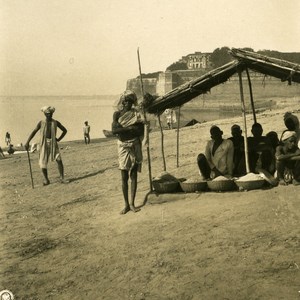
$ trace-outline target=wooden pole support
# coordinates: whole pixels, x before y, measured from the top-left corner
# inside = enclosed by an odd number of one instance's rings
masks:
[[[249,173],[250,173],[249,163],[248,148],[247,132],[246,115],[245,106],[243,89],[242,78],[242,73],[239,69],[238,73],[239,79],[240,93],[242,108],[243,117],[244,125],[244,138],[245,154],[246,172]]]

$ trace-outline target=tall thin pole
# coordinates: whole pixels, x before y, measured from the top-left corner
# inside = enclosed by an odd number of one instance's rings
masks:
[[[250,173],[249,163],[248,154],[248,149],[247,132],[246,115],[245,108],[244,97],[242,79],[242,75],[240,70],[238,70],[239,79],[240,93],[242,108],[243,117],[244,125],[244,137],[245,153],[246,171],[248,173]]]
[[[160,115],[158,115],[158,120],[160,128],[161,136],[161,148],[163,160],[163,165],[164,169],[162,170],[166,171],[166,163],[164,151],[164,137],[163,130],[161,122]]]
[[[143,106],[142,105],[142,109],[144,120],[145,120],[145,124],[146,146],[147,151],[148,167],[149,181],[150,189],[151,193],[153,191],[152,184],[152,177],[151,166],[150,149],[149,142],[150,144],[149,137],[149,125],[147,121],[145,110]],[[139,51],[139,47],[137,50],[138,62],[139,66],[139,70],[141,85],[141,91],[143,98],[144,96],[144,90],[142,76],[140,58]]]
[[[34,185],[32,171],[30,157],[28,150],[26,150],[27,152],[29,167],[31,179],[32,188],[34,189]]]
[[[252,90],[252,86],[249,73],[248,68],[246,68],[247,77],[248,81],[249,88],[250,98],[252,110],[253,115],[254,123],[257,123],[255,109],[254,103]]]
[[[177,169],[179,166],[179,136],[180,120],[180,111],[181,107],[179,107],[178,111],[178,115],[177,130]]]

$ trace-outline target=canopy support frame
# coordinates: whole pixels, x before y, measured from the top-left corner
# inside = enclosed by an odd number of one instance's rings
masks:
[[[247,127],[246,116],[245,105],[243,88],[242,77],[242,71],[240,70],[238,70],[239,81],[240,93],[242,108],[243,119],[244,127],[244,138],[245,154],[246,172],[250,174],[249,161],[248,142],[247,137]]]

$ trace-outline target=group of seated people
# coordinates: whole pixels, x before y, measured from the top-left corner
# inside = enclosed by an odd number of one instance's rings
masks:
[[[279,139],[276,131],[271,131],[264,135],[261,123],[253,123],[251,130],[252,136],[247,138],[248,158],[248,168],[251,173],[262,173],[269,178],[277,178],[272,183],[284,185],[291,183],[295,185],[300,185],[300,137],[299,120],[296,116],[288,112],[284,116],[284,122],[287,129],[283,131]],[[217,126],[212,126],[210,130],[211,139],[207,144],[204,153],[200,153],[197,158],[197,162],[200,173],[204,180],[210,180],[219,176],[232,177],[240,177],[247,174],[245,151],[245,141],[240,126],[236,124],[231,127],[231,137],[227,139],[223,139],[223,131]]]

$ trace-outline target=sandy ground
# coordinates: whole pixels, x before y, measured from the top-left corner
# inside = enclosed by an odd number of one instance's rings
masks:
[[[31,187],[27,154],[16,154],[1,161],[1,228],[1,275],[0,290],[10,289],[17,299],[224,299],[300,299],[300,237],[299,233],[300,207],[299,186],[281,186],[245,192],[231,192],[223,193],[211,192],[187,194],[183,193],[158,195],[150,195],[144,206],[144,199],[149,189],[149,184],[146,155],[143,170],[139,177],[137,202],[142,211],[121,216],[118,212],[124,207],[120,182],[120,172],[117,166],[116,140],[108,139],[94,142],[87,146],[80,142],[61,143],[66,176],[71,182],[65,185],[58,182],[58,173],[55,163],[50,164],[49,169],[51,185],[43,187],[41,174],[37,164],[37,153],[30,154],[35,188]],[[190,177],[198,174],[195,162],[197,154],[203,151],[209,135],[209,128],[214,123],[220,125],[225,137],[229,137],[232,122],[242,124],[242,118],[200,124],[180,130],[179,168],[176,167],[176,130],[164,131],[164,137],[167,171],[178,177]],[[156,175],[163,170],[163,165],[160,145],[161,137],[159,132],[151,132],[150,141],[152,176]],[[271,111],[258,115],[258,121],[263,125],[265,132],[275,130],[280,134],[284,128],[282,120],[283,111]]]

